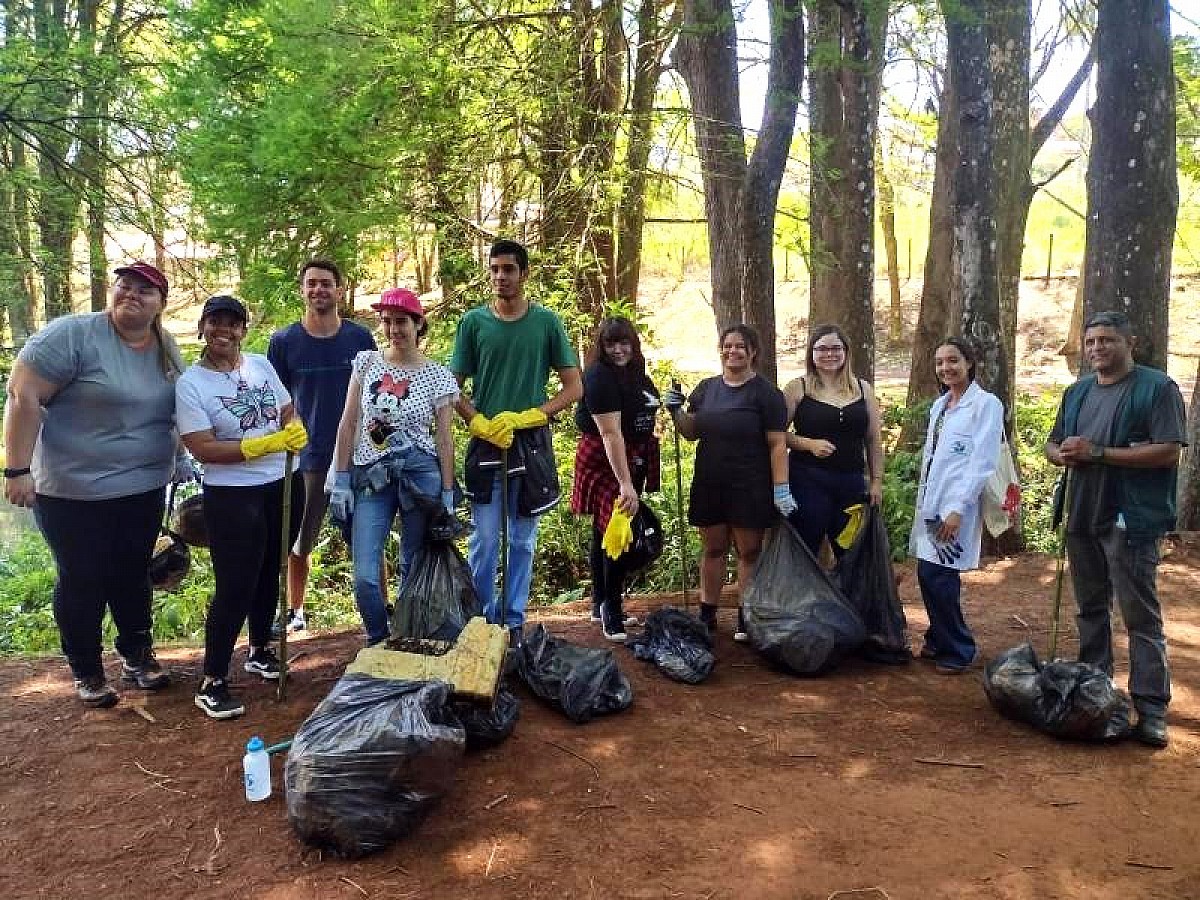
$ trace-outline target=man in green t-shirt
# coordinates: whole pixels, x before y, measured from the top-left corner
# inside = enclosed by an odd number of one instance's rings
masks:
[[[548,420],[582,398],[582,383],[576,355],[556,313],[525,298],[524,288],[529,272],[527,248],[514,241],[498,240],[488,252],[492,301],[465,314],[459,323],[449,366],[463,388],[471,381],[471,396],[464,391],[455,407],[471,432],[465,466],[466,493],[471,501],[474,530],[469,542],[469,562],[475,587],[488,621],[509,627],[519,643],[528,600],[539,515],[559,501],[559,493]],[[498,600],[495,589],[501,538],[500,466],[507,466],[508,564],[504,575],[505,597]],[[556,371],[561,388],[548,397],[547,380]]]

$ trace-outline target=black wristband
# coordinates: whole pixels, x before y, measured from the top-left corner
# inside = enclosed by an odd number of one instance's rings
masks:
[[[28,466],[23,468],[4,468],[1,473],[5,479],[10,479],[24,476],[31,473],[31,470]]]

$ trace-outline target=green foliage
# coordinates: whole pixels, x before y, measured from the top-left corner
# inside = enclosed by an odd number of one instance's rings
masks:
[[[1173,40],[1173,52],[1174,72],[1176,82],[1177,140],[1178,165],[1181,172],[1193,178],[1200,178],[1200,38],[1189,35],[1176,35]]]
[[[52,593],[54,582],[53,566],[49,551],[38,532],[28,531],[0,547],[3,551],[0,555],[0,652],[49,652],[58,647],[58,637],[52,610]]]

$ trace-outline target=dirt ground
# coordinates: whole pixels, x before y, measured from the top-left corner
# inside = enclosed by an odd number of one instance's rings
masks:
[[[577,727],[518,688],[524,704],[516,733],[500,747],[466,759],[453,790],[418,832],[375,857],[349,863],[305,851],[288,826],[280,790],[282,759],[274,760],[276,794],[264,804],[247,804],[240,781],[241,748],[253,733],[275,742],[291,735],[328,690],[361,642],[358,633],[316,634],[291,645],[297,657],[286,703],[278,704],[271,686],[243,674],[237,681],[248,715],[229,722],[209,721],[191,704],[200,651],[192,648],[164,648],[178,682],[160,695],[127,692],[114,710],[85,710],[74,700],[64,667],[57,659],[15,660],[0,664],[0,896],[7,898],[229,898],[284,900],[379,898],[831,898],[962,898],[1099,900],[1200,897],[1200,554],[1179,549],[1160,568],[1175,682],[1170,748],[1158,752],[1132,742],[1109,747],[1061,743],[993,713],[974,674],[942,676],[924,662],[889,668],[852,661],[822,679],[800,680],[768,669],[750,648],[731,642],[729,612],[723,613],[717,668],[707,683],[692,687],[670,682],[620,648],[615,652],[634,686],[635,704],[626,712]],[[1047,642],[1054,560],[1030,556],[995,561],[967,578],[965,603],[986,657],[1032,636],[1041,649]],[[580,604],[537,614],[553,632],[592,646],[604,644]],[[902,566],[902,590],[914,645],[925,623],[911,570]],[[1061,651],[1074,653],[1074,628],[1067,628]],[[643,598],[632,606],[642,613],[663,598]]]

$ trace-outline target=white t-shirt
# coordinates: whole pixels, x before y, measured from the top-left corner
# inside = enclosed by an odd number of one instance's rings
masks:
[[[360,413],[352,460],[355,465],[370,465],[398,446],[414,445],[436,456],[436,449],[431,430],[436,410],[454,402],[459,394],[457,381],[447,367],[429,359],[414,368],[387,363],[380,351],[362,351],[354,358],[353,370],[360,386]]]
[[[185,371],[176,384],[176,420],[181,436],[210,429],[218,440],[240,441],[244,438],[267,435],[281,430],[280,410],[292,400],[266,356],[243,352],[239,368],[231,372],[220,372],[194,364]],[[286,454],[280,452],[237,463],[205,463],[203,483],[216,486],[247,486],[264,484],[283,478]]]

